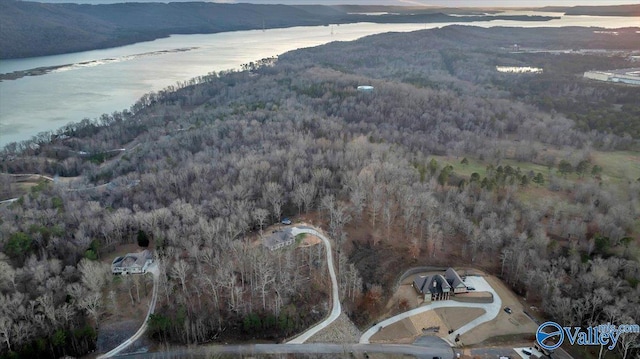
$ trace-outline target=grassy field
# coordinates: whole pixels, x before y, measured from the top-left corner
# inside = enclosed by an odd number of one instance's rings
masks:
[[[593,158],[594,162],[602,167],[603,167],[603,176],[605,176],[612,180],[612,182],[621,181],[626,180],[624,179],[637,180],[640,176],[640,153],[636,152],[619,151],[617,152],[593,152]]]
[[[532,183],[517,192],[517,199],[534,207],[541,207],[548,208],[551,204],[555,210],[579,216],[583,210],[578,206],[573,204],[569,192],[564,190],[556,191],[548,190],[549,176],[555,176],[555,180],[562,188],[569,189],[573,183],[592,180],[592,175],[586,174],[582,177],[575,173],[563,176],[558,173],[557,167],[550,169],[546,166],[528,162],[521,162],[511,159],[503,159],[498,164],[504,166],[508,165],[514,168],[520,168],[522,174],[532,171],[543,175],[545,179],[545,184],[539,185]],[[591,165],[597,165],[603,168],[600,176],[601,184],[607,186],[620,194],[626,187],[626,183],[634,182],[640,179],[640,152],[620,151],[611,152],[593,151],[591,155]],[[448,165],[452,166],[455,174],[468,178],[476,171],[482,179],[487,173],[487,166],[491,164],[497,165],[491,161],[483,161],[467,156],[467,164],[460,163],[464,157],[446,156],[431,156],[437,161],[440,168]],[[634,221],[633,235],[640,234],[640,217]],[[640,250],[635,246],[631,250],[636,258],[640,258]],[[559,160],[564,154],[559,150],[553,150]]]
[[[607,152],[594,151],[592,154],[592,164],[601,166],[604,169],[601,175],[603,182],[616,184],[622,181],[629,180],[634,181],[640,178],[640,153],[627,151]],[[460,164],[464,157],[444,156],[430,156],[438,161],[439,166],[451,165],[454,169],[455,174],[469,177],[475,171],[482,177],[486,175],[486,167],[493,163],[489,161],[481,161],[471,157],[466,157],[469,164]],[[550,170],[547,166],[528,162],[521,162],[511,159],[503,159],[498,164],[504,166],[508,165],[514,168],[520,168],[523,174],[532,171],[535,173],[541,172],[546,178],[551,173],[561,178],[556,166]],[[575,181],[584,180],[578,175],[574,173],[566,176],[566,180],[571,181]],[[585,175],[586,179],[590,175]]]
[[[28,178],[18,180],[16,179],[12,179],[13,183],[8,187],[11,189],[5,188],[1,191],[0,201],[12,198],[16,198],[26,194],[30,192],[32,188],[33,188],[40,184],[40,180]]]
[[[570,202],[565,193],[559,192],[554,192],[546,188],[545,185],[539,186],[535,184],[531,184],[528,188],[523,189],[516,193],[517,199],[524,203],[529,204],[532,208],[543,209],[547,208],[551,205],[560,211],[577,215],[581,213],[581,209]]]
[[[464,157],[440,156],[430,156],[437,160],[440,167],[444,167],[446,165],[450,165],[454,168],[454,172],[459,175],[469,177],[472,173],[476,172],[483,178],[486,174],[486,169],[488,165],[492,164],[491,162],[478,160],[467,156],[468,164],[461,164],[461,162]],[[509,165],[515,169],[519,167],[522,173],[526,173],[532,171],[536,173],[539,172],[546,176],[549,171],[546,166],[525,162],[517,162],[519,161],[505,159],[500,161],[499,165],[505,166]]]

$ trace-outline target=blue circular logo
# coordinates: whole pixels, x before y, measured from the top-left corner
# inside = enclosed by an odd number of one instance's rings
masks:
[[[563,329],[558,323],[549,321],[544,323],[538,327],[536,334],[536,339],[539,345],[543,348],[547,350],[554,350],[559,347],[560,347],[563,342],[564,338],[564,334]],[[550,339],[554,338],[557,337],[557,340],[553,340],[553,342]],[[545,344],[545,342],[550,342],[550,344]],[[549,330],[545,331],[546,328],[549,328]]]

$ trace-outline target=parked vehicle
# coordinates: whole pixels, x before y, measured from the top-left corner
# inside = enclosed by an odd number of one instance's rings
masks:
[[[508,307],[505,307],[504,310],[506,313],[511,314],[512,314],[512,309]]]
[[[285,225],[291,225],[292,223],[292,222],[289,218],[285,217],[286,218],[282,219],[281,223]]]

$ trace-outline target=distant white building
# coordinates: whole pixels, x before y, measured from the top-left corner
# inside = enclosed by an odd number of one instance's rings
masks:
[[[631,68],[629,69],[623,69],[607,71],[589,71],[584,73],[584,77],[589,79],[612,82],[616,83],[620,83],[632,85],[640,85],[640,68]]]
[[[542,73],[544,69],[540,68],[523,66],[496,66],[496,70],[499,72],[506,73]]]
[[[627,74],[623,75],[615,75],[611,77],[610,81],[618,83],[621,83],[633,85],[640,85],[640,76],[632,74]]]
[[[374,91],[374,87],[369,85],[362,85],[357,87],[357,91],[362,92],[372,92]]]
[[[600,71],[589,71],[584,73],[584,77],[590,79],[602,81],[609,81],[609,77],[611,76],[611,73]]]
[[[153,257],[150,251],[145,249],[145,250],[139,253],[129,253],[124,256],[115,258],[112,263],[111,268],[113,274],[139,274],[146,273],[147,269],[153,262]]]

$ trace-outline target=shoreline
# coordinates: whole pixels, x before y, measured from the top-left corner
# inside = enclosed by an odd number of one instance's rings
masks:
[[[0,82],[10,80],[16,80],[24,77],[45,75],[58,70],[66,70],[75,67],[91,67],[107,63],[125,61],[128,59],[133,59],[141,57],[159,55],[171,53],[185,52],[197,49],[200,47],[189,47],[187,48],[179,48],[166,50],[162,50],[143,53],[119,57],[117,58],[107,58],[89,61],[85,61],[76,63],[70,63],[61,65],[45,66],[23,70],[19,70],[8,73],[0,73]]]
[[[473,25],[475,22],[498,21],[519,21],[537,23],[542,23],[562,19],[558,16],[536,15],[488,15],[458,16],[454,14],[435,13],[429,14],[405,15],[407,14],[372,15],[354,14],[335,19],[315,21],[296,21],[280,26],[245,26],[220,30],[202,31],[198,29],[179,31],[168,31],[161,29],[128,38],[118,38],[87,46],[77,50],[60,48],[60,49],[39,52],[32,55],[0,57],[0,60],[23,60],[47,56],[62,55],[98,50],[102,50],[137,44],[169,37],[175,35],[207,35],[240,31],[286,29],[301,26],[318,26],[345,25],[361,23],[388,24],[413,24],[417,23],[432,24],[455,22]],[[25,74],[18,74],[2,73],[0,77],[0,81],[7,80],[14,80],[26,76],[37,76],[45,73]],[[34,68],[23,72],[42,70],[47,69]],[[4,53],[7,49],[0,49],[0,53]]]
[[[0,75],[0,91],[6,94],[0,104],[4,108],[0,116],[0,148],[30,140],[42,133],[53,133],[71,122],[80,122],[83,118],[96,119],[102,115],[129,108],[145,94],[161,91],[178,83],[203,76],[210,72],[238,69],[242,64],[294,50],[277,42],[289,42],[288,35],[278,39],[275,44],[259,49],[243,50],[228,39],[236,36],[224,36],[225,40],[217,43],[226,45],[221,49],[234,48],[233,61],[219,60],[214,56],[223,54],[211,49],[207,43],[200,42],[206,35],[196,41],[187,41],[181,38],[166,41],[161,46],[147,42],[135,50],[117,51],[107,51],[89,56],[75,55],[50,61],[16,60],[25,62],[25,66],[20,67],[7,64],[5,72],[15,78],[22,77],[22,81],[12,81],[8,77],[4,82]],[[369,30],[385,24],[347,24],[344,29],[338,26],[336,34],[329,37],[329,27],[321,27],[324,38],[312,32],[297,47],[314,47],[333,41],[349,41],[369,35]],[[155,60],[161,56],[141,57],[151,54],[160,54],[164,51],[174,51],[185,48],[195,50],[174,56],[193,58],[188,68],[174,61]],[[109,76],[108,86],[99,81],[92,86],[86,86],[75,73],[81,76],[98,74]],[[125,76],[128,72],[112,70],[135,68],[139,65],[131,61],[131,66],[118,58],[137,59],[150,66],[145,66],[138,72]],[[404,29],[386,30],[381,32],[400,32],[422,30],[424,24],[390,24]],[[265,36],[272,37],[269,31],[264,35],[260,30],[249,30],[247,34],[253,36],[251,43],[260,45]],[[66,85],[54,93],[45,90],[51,81],[68,83],[76,87]],[[490,25],[486,22],[459,25],[465,27],[506,27],[501,23]],[[163,77],[151,76],[146,73],[162,63]],[[308,28],[272,29],[280,33],[288,33],[295,30],[297,35]],[[14,109],[23,107],[28,103],[29,116]],[[70,95],[64,98],[65,104],[53,100],[65,94]],[[527,23],[546,28],[544,23],[539,24],[520,22],[528,28]],[[548,27],[560,27],[560,22],[555,21]],[[610,28],[602,23],[595,23],[598,28]],[[360,30],[346,31],[352,25]],[[403,25],[418,25],[410,30]],[[43,100],[36,102],[30,100],[37,97]],[[69,97],[78,93],[82,98]],[[51,79],[40,75],[51,74]],[[18,121],[28,116],[28,121]],[[198,35],[175,35],[185,37]],[[516,22],[513,28],[520,28]],[[94,62],[97,69],[91,68]]]

